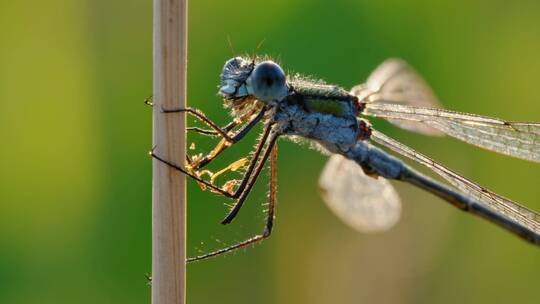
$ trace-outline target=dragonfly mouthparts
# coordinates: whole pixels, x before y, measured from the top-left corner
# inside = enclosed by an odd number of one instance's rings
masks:
[[[250,61],[241,57],[234,57],[226,62],[223,68],[220,78],[219,95],[226,99],[231,100],[242,98],[249,95],[246,84],[247,79],[254,69],[254,61]]]

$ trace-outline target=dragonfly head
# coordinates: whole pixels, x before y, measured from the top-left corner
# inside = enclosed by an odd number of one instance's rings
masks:
[[[240,57],[235,57],[226,62],[221,75],[221,81],[219,89],[219,94],[227,100],[235,100],[253,97],[265,103],[279,101],[289,94],[289,88],[287,84],[285,73],[281,67],[273,61],[267,60],[258,62],[255,60],[250,60]]]

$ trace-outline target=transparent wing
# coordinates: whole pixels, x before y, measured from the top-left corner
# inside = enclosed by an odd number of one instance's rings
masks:
[[[540,231],[540,214],[516,203],[493,192],[469,180],[455,172],[438,163],[432,159],[398,142],[379,132],[374,130],[371,138],[376,142],[429,168],[442,177],[455,187],[465,194],[505,217],[524,226],[538,234]]]
[[[487,117],[471,114],[454,112],[441,109],[419,108],[402,105],[381,103],[366,104],[366,114],[368,115],[392,119],[409,120],[418,122],[439,130],[449,135],[474,145],[503,154],[537,162],[540,162],[540,123],[514,122],[505,121],[500,119]]]
[[[319,184],[323,198],[329,208],[342,220],[351,227],[362,232],[374,232],[388,230],[399,220],[401,209],[399,197],[390,182],[381,177],[376,178],[368,176],[363,172],[362,168],[354,162],[336,154],[331,156],[324,169],[319,180]]]
[[[373,103],[390,100],[395,103],[419,107],[442,108],[437,98],[431,89],[418,73],[402,60],[398,59],[388,59],[376,68],[368,78],[366,83],[352,88],[350,92],[364,102]],[[424,124],[412,121],[398,120],[389,119],[390,122],[402,128],[427,135],[441,136],[443,133]]]

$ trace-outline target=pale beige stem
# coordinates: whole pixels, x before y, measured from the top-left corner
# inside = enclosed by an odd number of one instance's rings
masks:
[[[161,107],[168,109],[184,108],[186,104],[187,23],[187,0],[154,0],[154,83],[153,144],[156,148],[155,153],[176,164],[184,165],[185,157],[185,121],[183,113],[168,114],[160,113]],[[186,252],[185,248],[186,236],[186,197],[185,176],[164,164],[154,159],[153,164],[152,227],[152,304],[185,304],[185,266]]]

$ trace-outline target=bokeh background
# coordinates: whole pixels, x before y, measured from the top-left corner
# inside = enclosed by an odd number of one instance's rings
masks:
[[[4,0],[0,2],[0,232],[0,303],[149,303],[150,290],[144,275],[151,271],[151,162],[147,155],[151,140],[151,110],[141,102],[152,92],[152,3],[148,0],[74,0],[24,1]],[[385,58],[395,56],[406,59],[427,79],[447,108],[515,120],[540,121],[540,4],[536,1],[259,1],[224,1],[191,1],[189,8],[189,103],[223,124],[229,119],[215,91],[222,63],[234,54],[266,53],[279,58],[285,69],[313,75],[348,88],[364,80],[372,69]],[[538,303],[540,251],[492,225],[454,209],[438,199],[410,187],[396,185],[403,199],[403,220],[389,232],[375,235],[361,235],[342,225],[324,205],[315,186],[326,157],[301,145],[280,141],[278,210],[274,236],[263,245],[188,266],[188,302],[198,303]],[[447,138],[428,138],[398,130],[381,121],[373,122],[380,129],[505,196],[540,211],[540,165],[496,155]],[[189,254],[194,255],[241,240],[262,229],[266,182],[261,181],[237,220],[226,228],[218,224],[227,209],[224,200],[189,183]],[[214,169],[247,154],[257,136],[253,134],[244,144],[227,152]],[[200,151],[207,149],[213,142],[199,137],[189,137]]]

